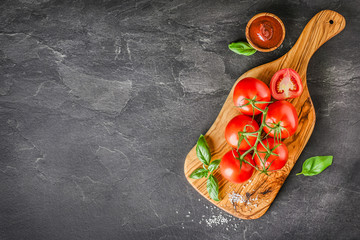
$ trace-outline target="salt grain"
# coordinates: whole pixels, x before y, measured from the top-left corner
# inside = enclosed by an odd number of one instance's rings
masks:
[[[228,219],[226,218],[221,214],[217,216],[213,215],[212,218],[208,219],[205,220],[205,221],[207,224],[207,226],[212,227],[214,225],[216,226],[221,224],[222,225],[224,223],[228,223]]]
[[[219,212],[219,209],[215,206],[207,206],[205,205],[206,210],[202,216],[201,214],[201,219],[194,218],[190,218],[191,216],[190,211],[187,212],[190,214],[184,214],[187,219],[186,223],[187,222],[197,222],[200,226],[203,222],[208,227],[212,228],[218,226],[225,226],[221,228],[226,230],[227,231],[232,230],[236,231],[240,220],[232,216]],[[233,203],[246,203],[248,200],[246,196],[243,196],[233,191],[229,196],[229,200]],[[182,229],[185,229],[184,222],[181,225]],[[176,213],[178,213],[178,210],[176,210]]]
[[[251,198],[246,196],[252,196],[248,193],[247,192],[245,197],[245,194],[244,196],[238,193],[236,193],[233,191],[232,193],[228,195],[229,197],[229,201],[234,205],[234,209],[236,207],[236,203],[244,203],[246,208],[248,208],[248,206],[252,206],[257,207],[257,204],[253,203],[255,204],[252,205],[253,202],[258,200],[258,196]],[[249,211],[253,210],[249,208]]]
[[[246,201],[244,197],[245,196],[239,195],[241,194],[235,193],[234,191],[230,194],[229,195],[229,199],[232,204],[239,203],[244,203]]]

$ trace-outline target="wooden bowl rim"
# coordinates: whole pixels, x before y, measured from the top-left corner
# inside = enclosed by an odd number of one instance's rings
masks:
[[[246,38],[249,44],[255,49],[261,52],[268,52],[272,51],[276,49],[283,43],[285,36],[285,27],[282,21],[279,17],[274,14],[265,12],[261,13],[259,13],[252,17],[247,24],[246,29]],[[278,44],[275,46],[271,48],[261,48],[252,42],[249,34],[249,30],[251,25],[254,20],[263,16],[269,16],[275,18],[280,24],[282,28],[283,32],[282,37]]]

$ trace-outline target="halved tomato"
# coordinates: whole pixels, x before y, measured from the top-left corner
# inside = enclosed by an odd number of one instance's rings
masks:
[[[271,94],[275,99],[280,100],[295,98],[301,95],[303,88],[302,82],[299,74],[294,70],[290,68],[286,68],[280,70],[274,74],[271,80],[270,85]]]

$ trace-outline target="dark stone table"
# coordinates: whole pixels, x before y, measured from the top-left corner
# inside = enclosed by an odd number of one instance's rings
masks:
[[[215,239],[355,239],[360,237],[360,164],[359,129],[360,73],[359,34],[360,30],[359,1],[249,1],[197,1],[193,0],[121,1],[87,1],[9,0],[0,2],[0,150],[0,239]],[[317,122],[312,136],[290,175],[267,213],[259,219],[249,221],[236,219],[210,204],[189,185],[183,174],[184,159],[201,133],[205,133],[215,119],[235,80],[247,70],[280,57],[293,46],[303,28],[313,15],[323,9],[332,9],[345,16],[347,25],[344,31],[320,48],[310,61],[307,78],[309,88],[316,110]],[[247,21],[255,14],[264,11],[275,13],[284,21],[287,33],[284,43],[278,50],[270,53],[257,53],[249,57],[237,55],[227,49],[228,43],[245,37],[244,31]],[[306,158],[318,155],[334,155],[334,164],[320,175],[312,177],[295,176]]]

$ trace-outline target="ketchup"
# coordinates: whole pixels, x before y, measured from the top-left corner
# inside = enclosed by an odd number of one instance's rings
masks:
[[[283,34],[283,30],[281,25],[278,20],[272,17],[268,16],[263,16],[255,19],[251,24],[249,30],[249,35],[252,42],[257,46],[264,49],[267,49],[275,47],[281,41]]]

